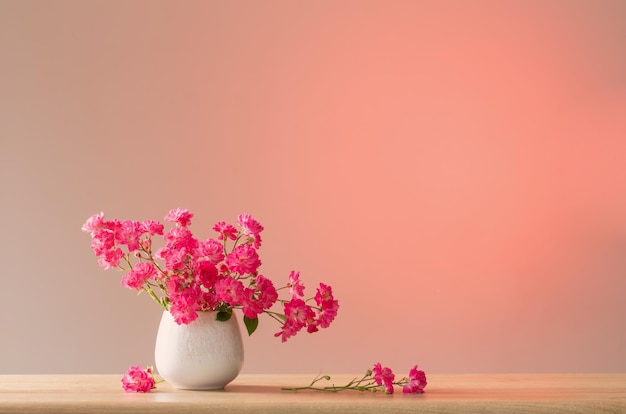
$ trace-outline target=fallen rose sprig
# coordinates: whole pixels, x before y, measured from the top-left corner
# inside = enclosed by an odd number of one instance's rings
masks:
[[[361,378],[354,378],[345,385],[320,386],[318,383],[323,380],[328,381],[332,378],[327,375],[318,375],[308,386],[298,387],[285,387],[281,390],[291,391],[310,390],[326,392],[338,392],[348,390],[366,392],[364,391],[374,392],[383,391],[388,394],[394,394],[394,386],[402,387],[404,394],[412,394],[423,393],[427,383],[425,372],[418,369],[417,364],[409,371],[409,377],[404,377],[399,380],[395,380],[395,375],[391,369],[387,367],[382,367],[380,363],[376,363],[371,371],[369,368]]]

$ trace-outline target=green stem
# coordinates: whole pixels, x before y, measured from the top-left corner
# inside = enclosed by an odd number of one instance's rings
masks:
[[[325,392],[334,392],[334,393],[346,390],[362,391],[377,391],[380,386],[373,381],[375,380],[371,377],[371,373],[368,372],[360,379],[355,378],[350,381],[345,386],[337,386],[335,385],[323,387],[315,386],[315,384],[322,380],[330,380],[330,377],[326,375],[318,375],[308,386],[300,387],[283,387],[282,390],[291,391],[309,390]]]
[[[286,317],[284,314],[267,310],[264,310],[263,312],[280,323],[282,324],[285,322],[286,318]]]
[[[166,310],[167,310],[167,306],[166,305],[154,292],[149,284],[147,284],[144,286],[144,290],[161,306]]]
[[[308,386],[298,387],[283,387],[282,390],[289,391],[293,391],[310,390],[324,392],[338,392],[348,390],[358,391],[362,392],[367,391],[375,392],[384,390],[383,386],[376,383],[374,378],[371,375],[371,371],[369,371],[360,379],[355,378],[349,381],[346,385],[340,386],[335,385],[322,387],[315,384],[322,380],[330,380],[330,377],[326,375],[318,375]],[[392,383],[393,385],[402,387],[408,382],[408,378],[404,377],[399,380]]]
[[[343,386],[335,386],[317,387],[313,386],[297,387],[284,387],[280,390],[291,391],[310,390],[324,392],[329,392],[336,393],[342,391],[350,390],[362,392],[367,391],[377,391],[380,386],[375,383],[372,383],[364,385],[356,385],[350,384]]]

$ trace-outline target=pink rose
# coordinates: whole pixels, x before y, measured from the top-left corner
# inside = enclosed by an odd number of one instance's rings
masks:
[[[121,281],[121,284],[126,287],[137,290],[142,290],[144,285],[145,281],[154,277],[157,273],[156,269],[152,263],[148,262],[140,262],[133,267],[133,269],[124,276]]]
[[[389,394],[393,394],[394,390],[393,387],[393,383],[395,376],[391,369],[387,367],[382,367],[380,363],[376,363],[373,369],[373,373],[375,382],[379,385],[384,385],[385,391]]]
[[[338,301],[334,299],[331,286],[320,283],[320,285],[315,296],[315,300],[318,306],[321,307],[321,311],[319,312],[317,324],[322,328],[327,328],[336,317],[339,306]]]
[[[172,209],[165,217],[164,220],[170,222],[177,222],[180,226],[185,227],[189,226],[191,223],[191,219],[194,215],[187,210],[181,208]]]
[[[285,302],[283,306],[286,319],[281,331],[275,334],[276,337],[280,336],[282,342],[295,335],[303,328],[308,325],[311,327],[310,333],[315,332],[316,328],[315,323],[315,313],[311,307],[307,305],[302,299],[295,298],[288,302]]]
[[[127,392],[150,392],[155,386],[155,381],[152,374],[152,370],[149,366],[145,370],[140,366],[131,366],[124,375],[121,380],[123,389]]]
[[[207,289],[212,288],[215,284],[218,275],[218,271],[215,265],[209,261],[199,261],[194,264],[195,283],[200,285]]]
[[[259,292],[258,299],[262,304],[263,309],[268,309],[272,307],[278,298],[278,293],[275,288],[271,280],[267,278],[262,275],[258,275],[255,281],[257,288]]]
[[[167,243],[169,248],[181,249],[182,248],[193,249],[197,248],[199,244],[197,239],[194,238],[192,233],[189,229],[180,227],[174,227],[163,237]]]
[[[199,287],[195,286],[183,289],[180,293],[175,295],[170,294],[171,305],[170,306],[170,312],[174,318],[175,322],[179,325],[186,325],[192,322],[198,318],[198,312],[201,308],[199,303],[203,293]]]
[[[292,296],[292,298],[300,297],[304,297],[304,291],[305,287],[300,281],[299,277],[300,273],[295,271],[291,271],[289,277],[289,281],[288,285],[290,289],[290,293]]]
[[[242,293],[241,298],[242,313],[247,317],[251,319],[257,318],[259,314],[263,312],[263,306],[262,302],[254,297],[255,290],[249,288],[245,288]]]
[[[403,388],[403,393],[407,394],[410,393],[423,393],[427,383],[425,372],[421,370],[418,370],[418,366],[416,365],[410,370],[409,377],[409,381]]]
[[[232,306],[238,305],[242,303],[242,300],[244,291],[244,287],[241,281],[236,280],[230,277],[226,277],[219,280],[215,283],[215,293],[218,300],[222,302],[228,303]]]
[[[209,239],[205,241],[200,243],[198,249],[200,255],[206,257],[214,264],[218,264],[224,260],[224,249],[221,243],[213,239]]]
[[[255,274],[261,262],[255,249],[248,244],[237,246],[226,258],[226,263],[231,271],[235,272],[241,275],[248,274]]]
[[[131,220],[127,220],[122,223],[122,230],[119,234],[119,243],[127,245],[129,253],[140,248],[140,238],[147,230],[143,223],[136,221]]]
[[[95,214],[90,217],[84,224],[81,229],[82,231],[92,233],[92,234],[97,230],[98,230],[102,227],[104,214],[103,212],[98,213],[100,214]]]
[[[124,256],[123,252],[119,247],[114,249],[105,251],[100,257],[98,261],[99,265],[105,269],[113,268],[118,266],[120,261]]]
[[[261,245],[261,238],[260,234],[265,228],[249,214],[240,214],[238,217],[238,224],[242,229],[242,233],[250,238],[253,242],[254,248],[258,249]]]
[[[143,223],[150,235],[163,235],[164,227],[161,223],[155,220],[145,220]]]
[[[225,240],[229,239],[234,240],[237,238],[238,231],[235,227],[222,221],[215,224],[213,230],[220,234],[219,235],[218,240]]]

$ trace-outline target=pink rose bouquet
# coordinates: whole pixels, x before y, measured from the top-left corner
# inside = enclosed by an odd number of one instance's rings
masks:
[[[123,286],[138,291],[145,291],[160,305],[171,313],[178,324],[188,324],[195,320],[201,311],[216,311],[218,320],[229,320],[235,308],[241,310],[247,331],[251,335],[258,326],[258,316],[263,312],[280,323],[283,328],[274,335],[280,337],[283,342],[304,328],[310,333],[329,326],[336,316],[339,306],[330,286],[320,283],[314,296],[305,298],[303,285],[298,272],[292,271],[285,285],[277,289],[271,280],[258,272],[261,265],[258,250],[262,244],[261,233],[264,227],[249,214],[239,214],[236,226],[220,221],[213,228],[217,236],[203,240],[197,239],[189,229],[193,214],[184,209],[178,208],[170,211],[163,220],[174,224],[166,232],[164,224],[156,220],[134,221],[105,220],[103,213],[93,215],[82,225],[82,230],[91,234],[91,247],[103,269],[117,268],[126,272],[120,281]],[[157,236],[163,237],[163,246],[154,251],[153,240]],[[270,309],[278,302],[283,306],[283,312],[276,312]],[[287,299],[279,299],[279,291],[285,289],[289,292]]]

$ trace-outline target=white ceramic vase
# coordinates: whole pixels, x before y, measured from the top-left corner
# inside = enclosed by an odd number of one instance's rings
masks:
[[[216,312],[200,312],[196,320],[187,325],[178,325],[169,311],[164,311],[162,316],[157,335],[155,349],[155,365],[160,376],[171,385],[179,389],[202,390],[222,389],[238,375],[242,367],[244,358],[243,343],[236,315],[234,315],[226,322],[216,321]]]

